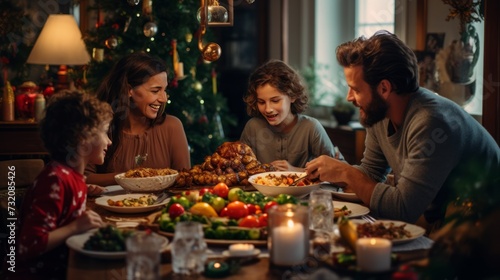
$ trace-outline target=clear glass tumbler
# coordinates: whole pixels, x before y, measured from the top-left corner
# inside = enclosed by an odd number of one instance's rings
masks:
[[[126,239],[127,255],[127,280],[155,280],[160,279],[160,271],[161,247],[165,241],[158,236],[149,232],[138,232]]]
[[[203,273],[207,256],[206,252],[207,248],[201,224],[197,222],[187,221],[189,222],[181,222],[176,224],[174,238],[171,245],[172,265],[174,273],[185,275],[194,275]]]
[[[318,189],[320,190],[315,190],[310,193],[309,199],[310,225],[310,229],[316,232],[320,232],[329,233],[333,231],[334,210],[333,207],[334,207],[331,193],[327,191]]]

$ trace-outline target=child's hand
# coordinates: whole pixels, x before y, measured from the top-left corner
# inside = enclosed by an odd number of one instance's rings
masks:
[[[291,166],[288,162],[289,161],[283,160],[278,160],[271,162],[271,166],[272,164],[277,170],[278,171],[286,171],[290,170]]]
[[[88,189],[87,194],[89,196],[97,196],[101,195],[104,191],[105,189],[102,187],[97,185],[91,184],[87,184]]]
[[[77,232],[79,233],[84,232],[90,229],[104,226],[105,224],[102,220],[99,214],[91,210],[86,210],[80,217],[75,220]]]

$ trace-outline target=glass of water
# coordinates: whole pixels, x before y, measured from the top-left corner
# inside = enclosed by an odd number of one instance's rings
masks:
[[[310,225],[310,229],[316,232],[327,232],[329,233],[333,231],[334,209],[331,193],[327,191],[319,189],[320,190],[315,190],[310,193],[309,199]]]
[[[203,273],[207,256],[206,252],[207,248],[201,224],[197,222],[188,221],[186,222],[180,222],[176,224],[174,238],[171,245],[172,265],[174,273],[185,275],[194,275]]]
[[[127,255],[127,280],[155,280],[160,279],[160,265],[161,253],[160,251],[164,241],[158,236],[149,232],[139,232],[126,239]]]

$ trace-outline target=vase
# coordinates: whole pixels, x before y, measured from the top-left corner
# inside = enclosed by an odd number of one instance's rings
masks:
[[[480,46],[479,37],[474,26],[472,25],[468,25],[467,30],[461,33],[461,39],[453,41],[450,47],[450,52],[446,62],[446,70],[452,83],[469,84],[475,80],[474,73],[474,69],[478,61]]]

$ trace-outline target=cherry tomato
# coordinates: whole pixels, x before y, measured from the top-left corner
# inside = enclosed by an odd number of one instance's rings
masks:
[[[227,214],[229,218],[234,219],[239,219],[248,215],[249,215],[249,212],[247,206],[243,202],[239,201],[232,201],[234,202],[230,202],[227,206]]]
[[[212,193],[212,189],[208,188],[202,188],[199,192],[199,196],[201,196],[201,197],[207,192]]]
[[[177,217],[181,215],[185,212],[184,208],[181,204],[177,203],[173,203],[169,208],[169,215],[171,219],[175,219]]]
[[[213,191],[214,194],[225,199],[229,198],[228,197],[229,188],[228,187],[225,183],[221,182],[214,186]]]
[[[267,213],[263,213],[260,217],[259,215],[259,226],[262,227],[266,227],[268,224],[268,215]]]
[[[243,218],[238,222],[238,226],[248,228],[255,228],[260,226],[260,224],[259,220],[256,216],[252,215],[247,215],[247,216]]]
[[[274,206],[279,204],[275,201],[270,201],[266,203],[264,207],[264,212],[267,213],[268,213],[269,209]]]

